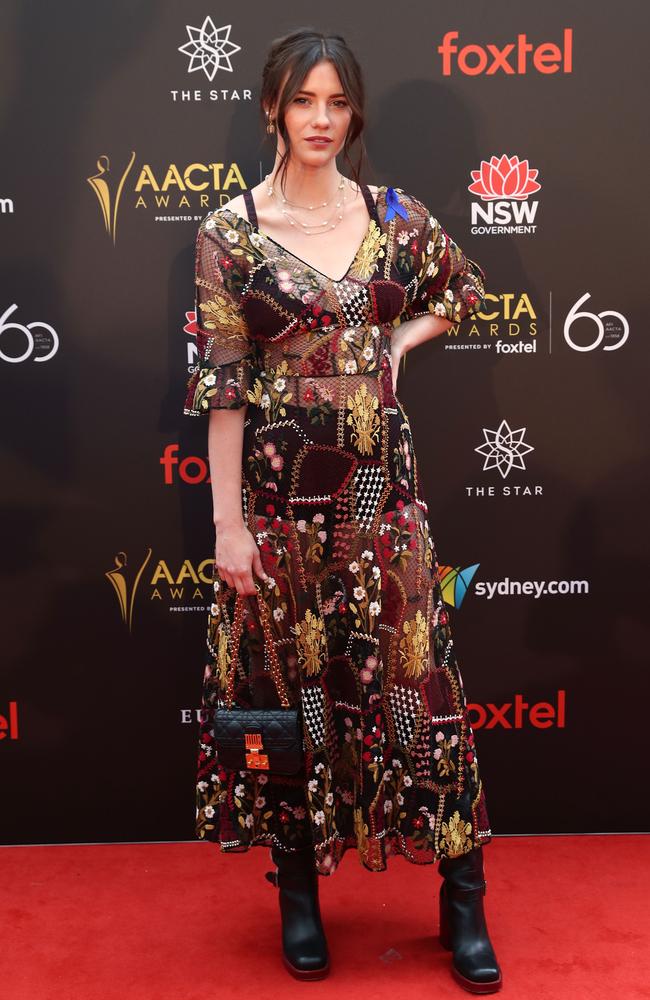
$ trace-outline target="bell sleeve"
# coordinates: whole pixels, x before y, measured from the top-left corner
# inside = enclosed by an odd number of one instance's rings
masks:
[[[408,200],[409,217],[413,217],[409,249],[413,256],[414,275],[410,295],[407,288],[407,305],[400,319],[407,320],[431,313],[457,323],[468,317],[472,317],[485,308],[485,272],[479,264],[465,255],[460,247],[423,203],[414,198]]]
[[[252,388],[256,363],[256,352],[241,304],[241,290],[247,279],[245,257],[227,237],[228,232],[234,231],[213,212],[201,221],[196,238],[195,257],[195,304],[198,356],[196,369],[189,378],[183,411],[185,415],[196,416],[207,414],[212,409],[238,409],[248,404],[247,391]]]

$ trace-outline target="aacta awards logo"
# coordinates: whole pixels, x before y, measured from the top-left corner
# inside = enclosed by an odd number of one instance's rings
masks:
[[[128,192],[129,207],[159,213],[154,216],[154,222],[201,222],[203,215],[192,216],[186,213],[200,210],[204,214],[212,208],[216,199],[222,196],[226,202],[231,198],[230,187],[238,194],[246,185],[242,174],[236,163],[191,163],[184,167],[172,162],[157,170],[148,162],[139,167],[135,182]],[[105,229],[115,246],[117,234],[117,217],[125,191],[126,182],[135,161],[136,152],[131,152],[131,158],[122,171],[112,169],[110,158],[103,152],[97,159],[97,172],[86,178],[95,193]]]
[[[477,351],[486,350],[505,356],[537,353],[538,317],[535,305],[526,291],[505,291],[498,293],[487,291],[485,297],[486,304],[479,314],[480,323],[472,321],[450,327],[447,331],[443,343],[443,351]],[[490,339],[483,339],[484,335]]]
[[[126,553],[122,551],[118,552],[114,558],[115,567],[104,574],[112,585],[119,604],[122,621],[128,626],[129,631],[132,631],[133,612],[136,593],[142,575],[151,556],[152,549],[148,548],[146,557],[137,569],[134,579],[129,580],[127,569],[128,561]]]
[[[530,196],[542,189],[537,179],[539,171],[530,167],[528,160],[520,160],[518,156],[502,154],[482,161],[478,169],[470,171],[472,182],[468,187],[469,192],[478,196],[483,204],[475,201],[471,202],[471,232],[477,234],[526,234],[535,233],[537,229],[535,222],[539,201],[529,201]]]
[[[211,599],[213,583],[214,557],[208,558],[195,565],[188,559],[183,559],[178,568],[163,558],[152,564],[151,576],[144,575],[151,558],[153,550],[149,547],[145,556],[139,564],[129,562],[126,551],[121,550],[114,557],[114,567],[103,574],[111,584],[118,603],[121,620],[132,633],[136,597],[166,605],[169,612],[207,612],[206,590]]]
[[[159,169],[146,162],[138,168],[132,187],[126,189],[126,183],[134,165],[137,154],[133,151],[120,173],[120,166],[112,166],[110,157],[103,152],[97,159],[97,171],[85,179],[96,194],[98,206],[105,229],[115,246],[118,215],[123,200],[128,200],[129,208],[155,212],[154,222],[171,222],[200,221],[208,210],[214,206],[215,197],[223,194],[224,200],[229,200],[232,196],[228,189],[235,188],[236,194],[247,185],[237,164],[211,163],[191,163],[185,166],[169,163]],[[193,216],[186,213],[200,210],[204,214]]]
[[[527,75],[532,71],[545,75],[560,73],[569,74],[573,72],[572,59],[573,29],[565,27],[561,46],[552,42],[545,42],[535,45],[529,42],[525,33],[518,33],[516,41],[500,46],[490,43],[484,46],[474,43],[458,46],[459,31],[447,31],[437,49],[441,57],[443,76],[451,76],[454,70],[467,76],[504,74],[508,76]]]
[[[101,154],[97,161],[97,172],[89,177],[87,181],[93,189],[97,198],[105,228],[115,246],[117,230],[117,216],[124,185],[134,163],[136,154],[132,152],[129,162],[119,178],[111,173],[110,158],[105,154]]]

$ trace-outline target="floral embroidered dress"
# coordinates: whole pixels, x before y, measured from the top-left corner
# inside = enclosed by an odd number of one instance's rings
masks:
[[[209,610],[198,761],[196,835],[232,852],[274,843],[286,851],[313,843],[319,874],[332,874],[350,846],[368,870],[385,870],[387,855],[400,853],[415,864],[456,856],[492,840],[477,753],[441,586],[437,557],[420,488],[408,417],[392,389],[390,337],[398,323],[429,312],[458,322],[482,308],[485,273],[461,250],[423,203],[399,188],[379,186],[376,199],[365,184],[361,188],[371,216],[366,234],[345,274],[333,279],[305,262],[259,230],[252,194],[245,192],[248,220],[224,207],[208,213],[197,233],[195,286],[199,364],[188,382],[184,414],[207,415],[211,409],[246,407],[242,477],[243,511],[270,578],[254,598],[241,598],[214,573],[214,600]],[[232,705],[279,707],[282,688],[292,705],[302,702],[304,772],[283,778],[256,771],[232,771],[220,764],[213,742],[211,710],[232,694]]]

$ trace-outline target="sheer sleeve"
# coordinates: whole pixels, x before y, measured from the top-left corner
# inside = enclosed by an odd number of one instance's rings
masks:
[[[455,323],[480,312],[485,306],[485,273],[481,266],[467,256],[423,203],[412,197],[406,197],[412,238],[410,245],[415,273],[410,294],[407,289],[407,304],[401,319],[406,320],[430,313],[446,318]]]
[[[247,280],[246,257],[237,246],[236,239],[227,235],[238,232],[216,213],[210,213],[200,224],[196,238],[195,259],[195,301],[198,357],[196,370],[189,378],[183,414],[193,416],[207,414],[210,409],[235,409],[248,405],[247,393],[254,381],[253,375],[256,365],[256,352],[241,305],[241,291]]]

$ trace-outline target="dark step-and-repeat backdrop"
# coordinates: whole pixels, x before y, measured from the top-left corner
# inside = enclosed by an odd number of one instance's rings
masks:
[[[420,198],[487,276],[487,309],[409,355],[399,393],[410,416],[464,684],[471,707],[494,834],[647,830],[648,523],[647,134],[646,120],[648,11],[641,4],[496,2],[332,3],[308,13],[300,4],[246,5],[162,2],[79,4],[7,3],[2,37],[0,220],[2,239],[0,350],[2,426],[2,673],[0,684],[1,837],[6,844],[192,840],[199,707],[214,545],[205,419],[182,416],[186,382],[196,362],[193,253],[197,226],[208,211],[260,181],[274,161],[257,109],[261,71],[271,39],[305,23],[346,37],[364,67],[368,100],[366,182],[400,187]]]

